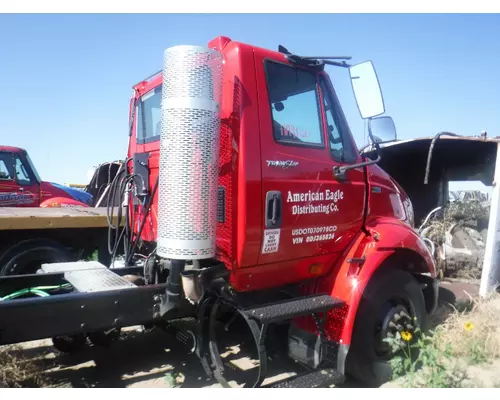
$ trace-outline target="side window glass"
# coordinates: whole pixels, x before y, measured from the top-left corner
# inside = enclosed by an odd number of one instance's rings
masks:
[[[31,180],[27,171],[20,157],[16,156],[15,159],[15,169],[17,180],[20,185],[27,185],[31,184]]]
[[[324,147],[324,140],[318,104],[318,96],[316,74],[289,66],[273,62],[266,62],[266,74],[268,89],[268,94],[272,113],[274,138],[277,142],[301,146]]]
[[[328,88],[324,79],[322,77],[321,82],[321,88],[323,100],[323,105],[325,112],[327,127],[326,127],[329,144],[329,149],[334,160],[341,162],[355,162],[356,158],[356,152],[349,139],[345,140],[342,130],[341,118],[337,108],[337,104],[333,102],[331,93]]]
[[[9,172],[5,160],[1,159],[0,160],[0,180],[13,180],[13,178]]]
[[[140,144],[158,141],[161,134],[161,116],[162,84],[156,87],[143,95],[138,101],[137,118],[136,141]],[[210,83],[207,85],[188,85],[188,88],[181,89],[186,91],[178,95],[196,98],[197,97],[213,98],[214,94],[214,90],[211,77],[211,70],[208,66],[194,68],[193,73],[198,79]],[[174,91],[176,82],[172,83]]]
[[[143,95],[139,101],[137,129],[137,142],[142,143],[155,140],[159,138],[161,131],[160,132],[161,110],[161,85]]]
[[[0,153],[0,180],[15,180],[14,173],[12,166],[12,154],[10,153]]]

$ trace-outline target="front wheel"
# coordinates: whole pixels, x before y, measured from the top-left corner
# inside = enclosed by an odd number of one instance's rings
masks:
[[[395,269],[378,271],[369,282],[363,294],[357,313],[350,347],[346,362],[346,373],[371,387],[378,387],[392,378],[391,360],[396,354],[393,347],[385,341],[386,337],[398,340],[402,335],[406,340],[415,341],[417,329],[421,329],[425,325],[426,312],[424,296],[421,287],[414,277],[406,271]],[[399,339],[404,344],[403,339]]]

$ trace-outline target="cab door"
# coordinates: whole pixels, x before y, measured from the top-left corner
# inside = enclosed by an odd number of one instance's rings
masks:
[[[13,167],[13,158],[12,153],[8,152],[0,152],[0,206],[5,207],[11,206],[9,207],[16,206],[13,198],[18,191],[18,186],[15,180],[15,173]]]
[[[262,197],[265,213],[262,221],[263,239],[259,264],[273,263],[342,252],[362,226],[365,201],[365,189],[364,172],[362,168],[348,170],[344,180],[336,178],[333,172],[333,167],[361,161],[332,86],[327,76],[319,72],[297,67],[283,60],[274,60],[256,52],[256,67],[258,80],[262,163]]]
[[[16,176],[16,182],[18,186],[19,197],[19,202],[17,206],[22,207],[40,207],[40,182],[31,167],[26,158],[26,153],[14,153],[14,168]]]
[[[28,171],[21,169],[22,161],[17,153],[9,152],[0,152],[0,207],[35,207],[39,205],[39,201],[38,184],[33,185],[31,178],[23,179],[29,176]]]
[[[149,180],[148,185],[150,190],[155,187],[159,172],[159,157],[161,126],[161,100],[162,84],[158,84],[154,81],[148,84],[148,88],[142,96],[137,99],[135,110],[135,119],[133,129],[134,134],[131,139],[131,143],[129,147],[129,157],[136,157],[133,165],[134,173],[142,176],[145,182]],[[141,237],[146,241],[151,242],[156,240],[157,214],[154,210],[157,210],[158,189],[154,195],[152,212],[148,213],[148,220],[142,232]],[[137,214],[133,218],[138,221],[143,217],[140,214],[144,212],[138,203],[130,210]],[[136,230],[140,229],[137,224]]]

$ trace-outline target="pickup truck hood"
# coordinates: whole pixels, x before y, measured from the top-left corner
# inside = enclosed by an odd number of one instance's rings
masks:
[[[93,196],[90,194],[77,189],[51,182],[46,182],[56,188],[62,191],[67,195],[75,200],[79,201],[90,206],[92,205]]]

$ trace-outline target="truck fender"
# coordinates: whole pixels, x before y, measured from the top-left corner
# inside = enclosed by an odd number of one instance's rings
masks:
[[[337,322],[343,325],[337,328],[338,335],[335,339],[340,343],[346,345],[350,344],[356,313],[364,291],[374,273],[383,267],[393,267],[405,269],[412,273],[428,274],[432,279],[436,277],[436,268],[432,257],[427,247],[418,234],[407,225],[397,221],[382,221],[372,224],[368,229],[370,235],[360,234],[346,254],[342,259],[340,267],[336,268],[325,278],[321,287],[321,291],[329,291],[332,297],[339,298],[345,302],[343,321]],[[416,265],[392,262],[393,256],[395,260],[422,261]]]

